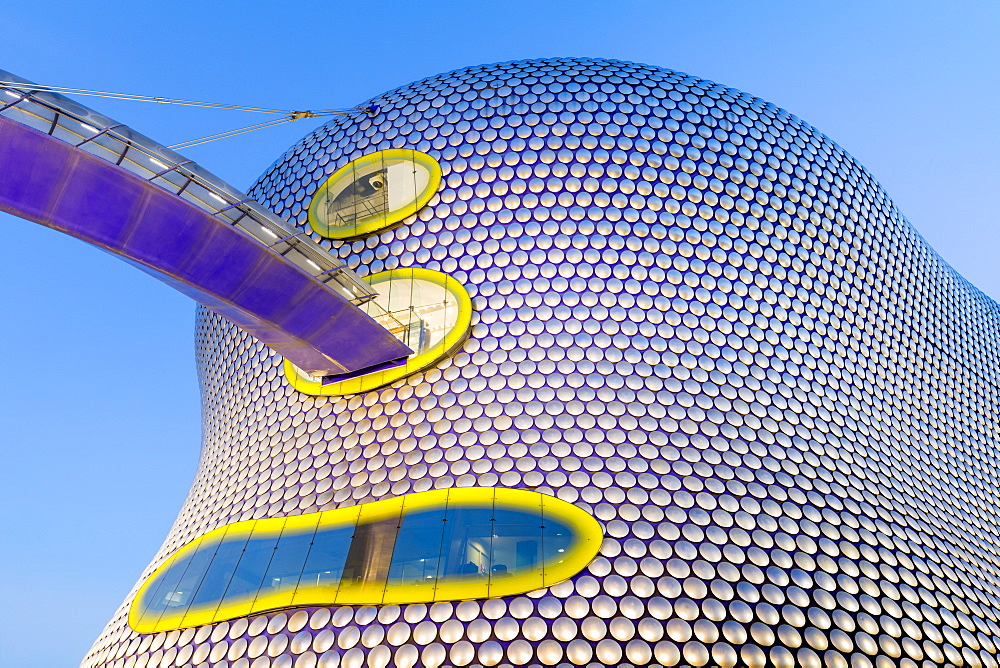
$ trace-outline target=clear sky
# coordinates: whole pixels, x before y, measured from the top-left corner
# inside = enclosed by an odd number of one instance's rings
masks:
[[[433,2],[221,2],[217,0],[145,2],[55,0],[47,3],[6,2],[0,32],[0,67],[44,84],[294,109],[351,106],[397,85],[463,66],[542,56],[595,56],[637,61],[684,71],[761,96],[816,126],[852,154],[880,181],[912,223],[950,264],[992,297],[1000,297],[997,185],[1000,180],[1000,4],[995,0],[841,2],[672,0]],[[110,256],[32,223],[0,214],[7,250],[0,266],[0,359],[5,377],[0,386],[2,510],[0,667],[62,668],[77,664],[157,549],[183,501],[197,464],[201,422],[193,355],[193,302]],[[167,145],[257,122],[257,116],[84,98],[83,102]],[[245,188],[294,141],[312,129],[311,120],[188,150],[184,153],[239,188]]]

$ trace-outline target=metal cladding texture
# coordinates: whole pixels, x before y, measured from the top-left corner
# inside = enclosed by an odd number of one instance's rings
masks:
[[[201,310],[197,327],[205,438],[200,471],[175,526],[143,578],[179,546],[216,527],[236,520],[300,514],[430,489],[481,485],[533,489],[574,503],[600,519],[607,535],[600,555],[585,571],[557,586],[518,597],[426,605],[292,610],[142,637],[125,626],[130,595],[84,661],[87,666],[389,667],[435,666],[995,666],[999,636],[996,414],[998,307],[944,263],[904,219],[874,179],[842,149],[798,118],[748,94],[670,70],[612,60],[550,59],[475,67],[433,77],[377,97],[374,119],[338,119],[309,135],[279,160],[252,190],[255,197],[305,228],[309,199],[326,176],[350,160],[383,148],[410,147],[439,159],[446,183],[427,207],[400,227],[361,241],[328,245],[362,274],[411,265],[447,272],[467,286],[475,305],[474,330],[462,351],[432,369],[381,390],[345,398],[306,397],[287,385],[279,358],[215,314]]]

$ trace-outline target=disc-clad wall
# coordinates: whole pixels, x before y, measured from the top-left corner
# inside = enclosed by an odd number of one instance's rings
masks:
[[[198,312],[197,350],[204,409],[204,444],[199,472],[181,514],[136,589],[176,550],[212,530],[237,522],[341,509],[435,489],[494,487],[535,491],[573,504],[599,520],[604,536],[598,557],[565,582],[513,596],[423,603],[292,608],[198,626],[139,635],[127,625],[131,593],[84,661],[86,666],[237,666],[244,668],[467,666],[996,666],[1000,615],[996,468],[998,306],[952,271],[908,224],[872,177],[838,146],[798,118],[751,95],[663,68],[607,60],[549,59],[473,67],[426,79],[374,98],[372,116],[338,118],[301,140],[267,171],[250,193],[366,275],[411,267],[443,273],[460,283],[472,299],[471,329],[460,349],[423,372],[352,396],[311,396],[292,387],[281,359],[212,312]],[[389,148],[429,155],[441,168],[441,187],[415,214],[356,240],[324,240],[308,222],[311,200],[332,174],[352,161]]]

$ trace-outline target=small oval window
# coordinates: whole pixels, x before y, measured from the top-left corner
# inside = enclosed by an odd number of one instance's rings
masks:
[[[376,273],[364,279],[378,292],[378,297],[360,306],[366,313],[392,333],[414,352],[403,365],[345,380],[326,380],[309,375],[286,360],[284,368],[286,377],[295,388],[307,394],[333,396],[359,393],[384,386],[430,367],[459,348],[468,336],[471,324],[472,306],[468,293],[457,280],[443,273],[420,268],[405,268]]]
[[[308,217],[311,228],[324,237],[339,239],[360,237],[379,231],[395,224],[414,214],[428,202],[437,190],[441,181],[441,167],[431,156],[414,150],[404,149],[388,149],[361,157],[340,168],[325,181],[314,196],[309,208]]]
[[[176,551],[142,585],[129,611],[129,625],[140,634],[213,623],[277,609],[300,606],[373,605],[462,600],[514,595],[557,584],[583,570],[597,554],[604,536],[600,525],[591,515],[569,503],[537,492],[499,488],[465,488],[418,493],[348,508],[291,517],[244,521],[215,529]]]

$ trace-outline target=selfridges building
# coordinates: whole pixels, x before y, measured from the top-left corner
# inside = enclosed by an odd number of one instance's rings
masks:
[[[998,666],[1000,559],[997,555],[997,305],[954,272],[910,226],[875,180],[848,153],[800,119],[754,96],[671,70],[609,60],[548,59],[472,67],[404,86],[369,101],[366,114],[338,118],[304,138],[265,172],[250,194],[368,277],[380,296],[368,312],[416,352],[407,365],[345,381],[310,377],[213,312],[202,309],[197,322],[197,356],[204,410],[204,442],[197,477],[166,541],[84,661],[84,666],[287,668],[489,666]]]

